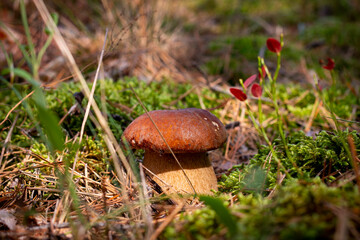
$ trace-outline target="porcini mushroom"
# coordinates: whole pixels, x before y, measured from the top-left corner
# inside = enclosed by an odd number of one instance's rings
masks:
[[[174,110],[158,110],[149,112],[149,114],[159,129],[164,138],[176,156],[195,190],[197,194],[212,194],[211,189],[217,190],[217,180],[212,166],[207,155],[207,151],[219,148],[226,140],[227,134],[224,126],[218,118],[209,112],[205,110],[193,108],[188,109]],[[132,148],[139,149],[145,149],[143,165],[158,177],[153,179],[165,192],[170,193],[178,192],[181,193],[194,193],[193,189],[186,179],[179,165],[174,158],[166,144],[159,134],[156,128],[147,114],[143,114],[132,122],[124,131],[124,136]],[[171,188],[166,187],[167,183]]]

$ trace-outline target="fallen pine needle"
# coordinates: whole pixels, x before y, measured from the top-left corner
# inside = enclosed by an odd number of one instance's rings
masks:
[[[150,240],[154,240],[158,238],[158,237],[170,222],[174,219],[178,212],[182,209],[185,204],[185,202],[183,202],[178,205],[177,206],[171,213],[160,225],[155,231],[150,238]]]
[[[34,90],[27,95],[14,106],[7,114],[5,118],[0,124],[0,126],[7,120],[9,116],[12,112],[13,111],[25,100],[31,96],[34,92],[36,90]]]

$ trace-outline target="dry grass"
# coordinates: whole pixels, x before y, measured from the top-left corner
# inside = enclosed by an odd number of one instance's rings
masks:
[[[203,79],[202,73],[196,66],[203,53],[203,39],[190,37],[183,33],[182,25],[171,26],[171,21],[176,20],[180,23],[184,19],[195,21],[180,1],[123,1],[119,2],[109,1],[102,1],[102,5],[88,3],[82,0],[78,1],[53,1],[46,2],[51,12],[58,11],[66,14],[60,16],[61,22],[59,29],[69,49],[76,59],[77,64],[87,77],[92,75],[105,37],[105,26],[109,26],[109,38],[104,57],[104,69],[105,77],[110,77],[114,79],[125,76],[135,76],[144,81],[160,80],[164,78],[170,78],[180,82],[187,82],[198,78]],[[66,60],[59,54],[59,50],[53,45],[46,53],[40,71],[41,80],[51,86],[71,78],[64,64]],[[22,27],[18,19],[18,2],[5,1],[2,10],[3,14],[0,19],[6,27],[20,43],[25,43],[26,38],[22,32]],[[33,39],[36,39],[35,45],[40,49],[46,39],[41,19],[33,4],[29,1],[27,8]],[[18,67],[22,57],[20,51],[9,37],[4,47],[12,52]],[[6,64],[4,55],[0,52],[0,65]],[[77,9],[87,9],[82,13],[73,11]],[[89,33],[90,28],[94,28],[94,33]],[[76,19],[71,18],[76,13]]]

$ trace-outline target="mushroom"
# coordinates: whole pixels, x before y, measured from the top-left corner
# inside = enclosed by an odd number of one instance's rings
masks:
[[[217,179],[212,166],[207,155],[207,151],[219,148],[226,140],[227,134],[224,126],[218,118],[209,112],[205,110],[194,108],[175,110],[158,110],[149,112],[149,114],[178,160],[192,184],[197,194],[212,194],[211,189],[217,190]],[[166,144],[147,114],[143,114],[132,122],[125,130],[123,135],[133,149],[145,149],[143,164],[150,171],[158,177],[152,178],[165,192],[170,193],[178,192],[183,193],[194,193],[193,189],[187,180],[181,168],[174,158]]]

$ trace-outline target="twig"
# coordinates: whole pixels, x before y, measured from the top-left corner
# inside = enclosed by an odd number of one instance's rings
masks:
[[[279,182],[271,191],[268,196],[268,199],[271,199],[273,197],[278,186],[280,186],[280,185],[285,178],[286,176],[286,174],[281,174],[279,179],[278,182]]]
[[[174,192],[175,190],[172,185],[169,184],[159,177],[157,175],[147,168],[142,164],[141,163],[141,167],[144,169],[154,177],[156,178],[164,184],[167,188],[167,189],[171,188]]]
[[[144,218],[145,218],[145,222],[148,228],[145,237],[145,239],[149,239],[151,235],[152,235],[154,230],[151,213],[150,204],[146,190],[145,175],[142,167],[143,167],[141,162],[139,168],[142,187],[144,198],[144,203],[145,205],[143,209],[142,207]]]
[[[156,230],[150,238],[150,240],[154,240],[158,238],[158,237],[169,223],[174,219],[178,212],[182,209],[185,204],[185,202],[183,202],[178,205],[177,206],[165,220],[165,221],[161,223],[161,224]]]
[[[314,104],[311,114],[305,128],[305,133],[309,132],[313,123],[314,119],[315,119],[319,112],[319,106],[322,106],[322,101],[320,101],[318,97],[317,97]]]
[[[98,65],[94,79],[93,84],[88,101],[88,103],[86,109],[86,110],[82,124],[80,134],[79,143],[81,143],[83,136],[85,126],[90,110],[91,105],[93,101],[95,89],[96,89],[96,85],[103,57],[105,49],[106,40],[107,40],[108,29],[106,29],[104,41]]]
[[[357,156],[356,148],[354,142],[354,141],[351,135],[348,136],[348,141],[350,148],[352,161],[353,163],[353,167],[355,172],[356,180],[359,191],[360,191],[360,175],[359,168],[358,164],[359,160]]]
[[[9,142],[10,142],[13,130],[17,121],[19,114],[17,114],[13,123],[10,129],[4,142],[3,147],[1,152],[0,161],[0,169],[2,169],[1,167],[3,158],[5,153],[5,151]]]
[[[164,106],[173,106],[178,102],[184,98],[192,92],[193,92],[193,91],[195,87],[193,85],[191,88],[181,95],[176,99],[163,105]]]
[[[81,128],[79,140],[79,144],[81,144],[83,137],[85,127],[89,114],[92,102],[93,102],[94,94],[96,87],[98,77],[104,53],[104,51],[106,43],[108,31],[108,29],[106,29],[104,41],[98,65],[94,79],[93,84],[88,101],[88,102],[84,116],[84,117]],[[78,160],[79,149],[78,149],[76,154],[75,157],[71,174],[71,178],[73,177],[75,166],[76,168],[77,158]]]
[[[28,94],[13,107],[7,114],[5,118],[0,124],[0,126],[7,120],[9,116],[12,112],[13,111],[25,100],[31,96],[35,91],[34,89],[33,91]]]
[[[28,190],[37,190],[46,192],[50,192],[61,193],[64,191],[57,189],[53,188],[49,188],[33,187],[27,187]],[[89,193],[77,191],[76,193],[80,195],[82,195],[90,197],[101,197],[104,195],[101,193]],[[110,197],[113,195],[108,196],[107,194],[106,197]]]

